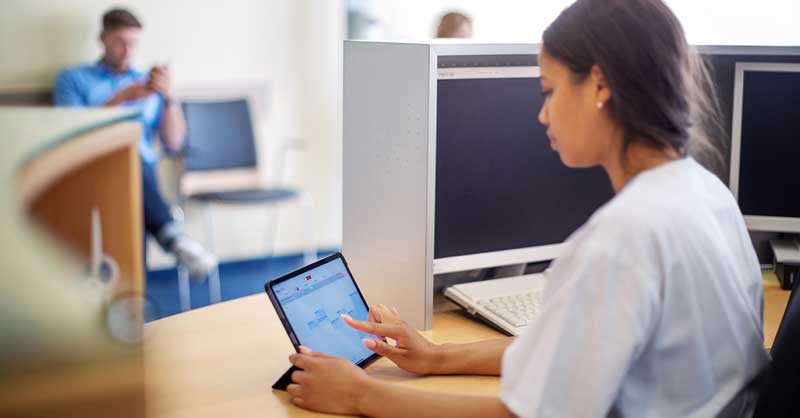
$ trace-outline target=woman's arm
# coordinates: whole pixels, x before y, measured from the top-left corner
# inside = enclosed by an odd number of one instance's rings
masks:
[[[316,411],[343,414],[357,414],[380,418],[409,417],[478,417],[482,418],[499,417],[512,417],[513,415],[498,398],[444,394],[421,391],[383,382],[369,376],[361,369],[342,358],[314,352],[302,346],[301,353],[290,356],[290,362],[303,370],[294,372],[292,376],[293,384],[289,385],[287,390],[294,404],[300,407]]]
[[[514,339],[510,337],[506,337],[470,343],[460,344],[446,344],[439,346],[439,361],[434,363],[439,366],[433,374],[465,374],[488,375],[500,375],[503,352]]]
[[[514,416],[502,402],[497,397],[457,395],[423,391],[377,381],[372,381],[372,386],[365,394],[361,400],[358,409],[359,413],[370,417],[381,418],[407,417],[430,418],[471,418],[510,417]]]
[[[367,321],[357,321],[345,315],[341,316],[348,325],[358,330],[381,337],[387,337],[396,341],[394,346],[379,338],[364,339],[363,344],[372,351],[390,359],[402,369],[420,374],[468,374],[499,375],[502,356],[506,348],[513,340],[512,338],[503,338],[464,344],[450,344],[436,345],[429,341],[401,320],[396,310],[387,308],[383,305],[375,305],[370,311]]]

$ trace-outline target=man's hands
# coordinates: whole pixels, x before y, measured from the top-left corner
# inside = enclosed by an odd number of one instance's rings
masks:
[[[137,83],[127,86],[119,91],[104,105],[109,106],[116,106],[128,101],[133,101],[145,98],[154,92],[148,87],[146,83]]]
[[[164,99],[168,100],[172,100],[172,90],[171,75],[168,67],[164,65],[157,65],[152,68],[150,72],[148,81],[146,85],[153,92],[161,94]]]
[[[316,352],[301,346],[300,353],[289,356],[291,363],[303,370],[293,372],[292,377],[293,383],[287,387],[287,391],[292,397],[292,402],[296,405],[303,408],[317,411],[341,414],[361,414],[362,410],[360,405],[371,388],[381,383],[367,375],[362,369],[343,358]]]
[[[380,339],[371,338],[363,340],[363,344],[372,351],[388,358],[398,365],[401,369],[420,374],[434,374],[438,372],[441,351],[440,346],[433,344],[413,329],[404,321],[400,319],[398,311],[379,304],[371,308],[368,316],[367,321],[357,321],[346,315],[341,315],[345,322],[355,329],[381,337],[387,337],[396,341],[394,346]]]
[[[143,99],[154,93],[161,94],[165,100],[172,100],[172,85],[170,72],[168,66],[160,65],[152,68],[149,74],[149,78],[146,82],[133,84],[126,87],[117,92],[106,104],[106,106],[116,106],[125,102]]]

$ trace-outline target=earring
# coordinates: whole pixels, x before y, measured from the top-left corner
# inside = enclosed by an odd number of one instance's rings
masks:
[[[603,108],[604,104],[602,101],[598,101],[596,104],[597,109],[600,110]]]

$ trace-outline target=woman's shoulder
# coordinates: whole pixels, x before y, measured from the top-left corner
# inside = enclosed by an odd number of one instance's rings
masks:
[[[679,228],[697,216],[697,208],[703,204],[702,199],[708,198],[708,194],[699,189],[707,189],[708,179],[702,167],[690,159],[683,159],[642,173],[636,177],[609,201],[598,209],[575,235],[576,239],[596,235],[620,239],[627,238],[627,241],[639,241],[644,238],[659,236],[666,229]]]
[[[582,229],[588,234],[601,234],[605,236],[615,236],[639,234],[651,228],[660,217],[661,207],[658,201],[658,196],[643,188],[638,187],[623,191],[593,213]]]
[[[603,241],[611,239],[636,245],[666,240],[679,240],[689,231],[704,231],[711,225],[741,216],[737,205],[730,192],[717,177],[691,158],[685,158],[643,173],[635,178],[619,192],[616,196],[595,212],[575,236],[576,239],[586,239],[597,236],[603,237]]]

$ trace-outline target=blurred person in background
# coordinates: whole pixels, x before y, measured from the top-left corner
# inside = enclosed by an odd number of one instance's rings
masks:
[[[438,25],[436,33],[436,38],[472,38],[473,34],[472,19],[465,14],[458,12],[448,12],[442,16]]]
[[[142,127],[142,135],[139,145],[143,185],[144,220],[146,232],[153,237],[165,251],[175,256],[179,262],[186,266],[193,278],[203,278],[218,265],[216,258],[198,243],[185,235],[179,223],[173,218],[169,205],[160,193],[157,182],[156,167],[158,156],[154,147],[154,136],[158,135],[166,152],[179,152],[183,146],[186,135],[186,125],[183,113],[173,94],[171,73],[166,65],[155,65],[147,73],[134,68],[132,64],[143,26],[136,16],[124,9],[113,9],[103,14],[100,40],[104,49],[103,56],[95,63],[74,66],[64,69],[57,77],[54,88],[54,102],[56,106],[87,107],[113,107],[120,106],[139,110]]]

